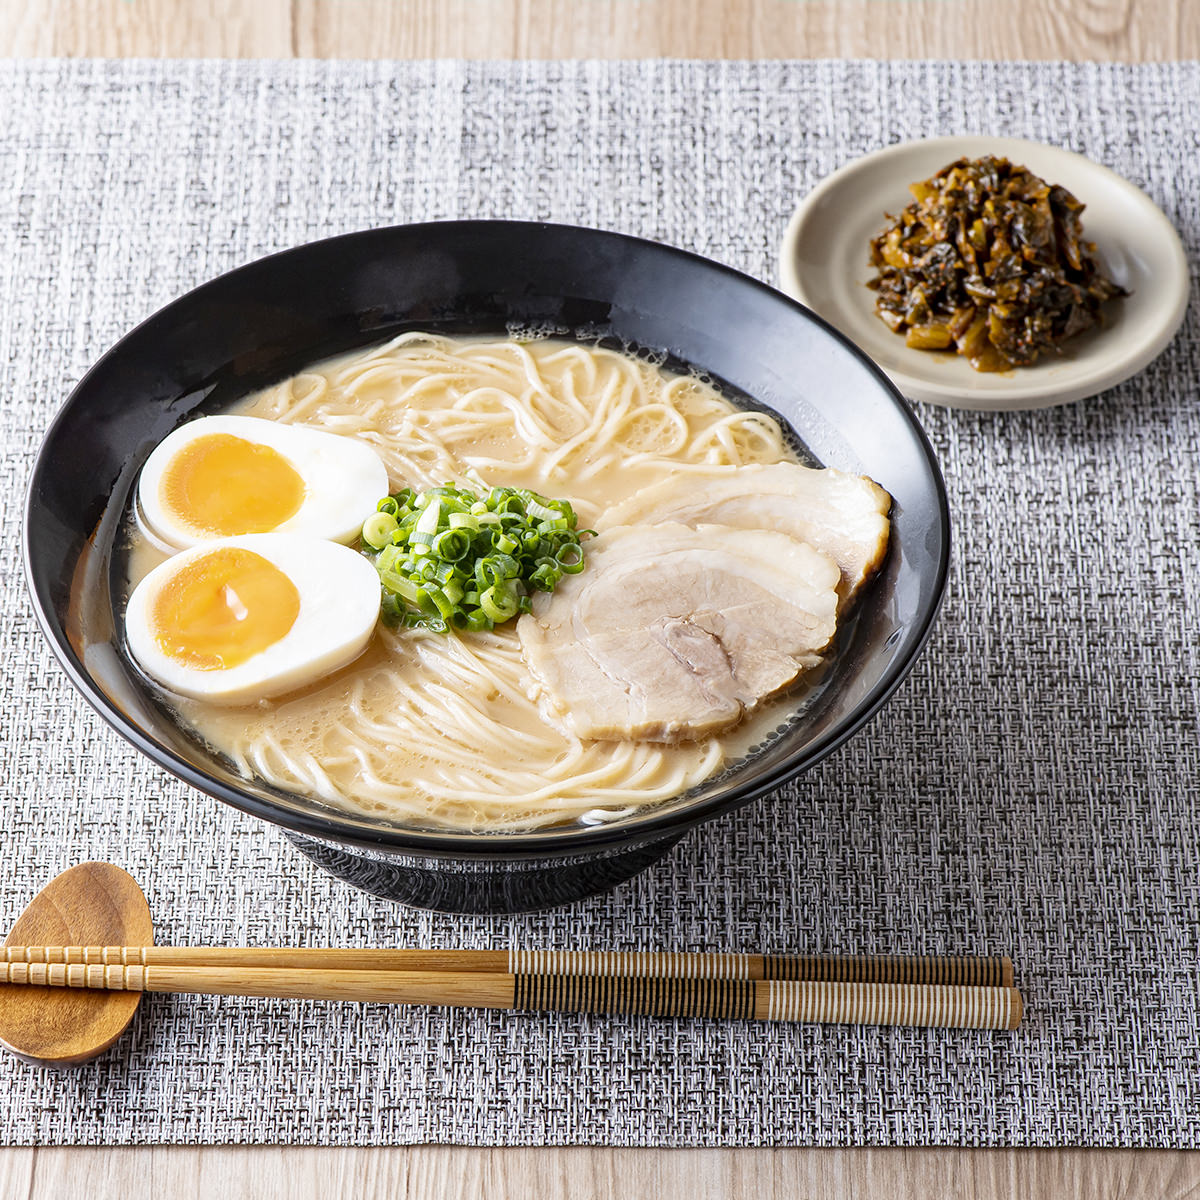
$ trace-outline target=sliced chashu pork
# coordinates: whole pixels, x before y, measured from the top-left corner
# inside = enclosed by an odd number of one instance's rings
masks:
[[[580,738],[672,741],[699,738],[735,724],[761,700],[792,682],[799,674],[817,664],[835,629],[839,567],[827,556],[783,533],[663,523],[649,526],[608,529],[587,547],[587,569],[561,581],[554,593],[536,598],[533,613],[520,618],[517,627],[525,659],[539,687],[541,701],[557,724]]]
[[[843,610],[882,563],[888,546],[890,495],[870,479],[830,468],[813,469],[790,463],[685,471],[644,489],[603,513],[596,526],[598,530],[663,521],[678,522],[692,526],[711,523],[746,529],[776,530],[808,544],[836,561],[842,576],[838,587],[840,606]]]

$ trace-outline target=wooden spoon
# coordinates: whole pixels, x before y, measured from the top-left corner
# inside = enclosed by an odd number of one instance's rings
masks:
[[[13,925],[4,945],[153,945],[153,925],[148,902],[136,881],[118,866],[102,862],[89,862],[74,867],[56,877],[38,894]],[[106,1051],[131,1023],[140,1001],[140,993],[0,984],[0,1044],[27,1062],[42,1065],[66,1065],[84,1062]]]

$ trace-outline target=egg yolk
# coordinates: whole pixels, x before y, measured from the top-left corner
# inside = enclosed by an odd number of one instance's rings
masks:
[[[233,668],[278,641],[291,629],[299,612],[300,600],[296,585],[281,570],[260,555],[241,547],[220,547],[186,564],[161,588],[150,607],[149,620],[159,646],[168,657],[185,666],[203,671]]]
[[[269,446],[226,433],[215,433],[196,438],[174,455],[164,473],[159,492],[165,508],[196,531],[214,537],[272,531],[296,513],[305,499],[304,480],[285,457]]]

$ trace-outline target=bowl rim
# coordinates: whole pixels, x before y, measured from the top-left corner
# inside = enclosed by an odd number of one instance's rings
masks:
[[[215,276],[175,297],[124,333],[83,374],[46,427],[28,477],[22,517],[22,554],[26,582],[39,627],[74,687],[105,722],[157,765],[188,785],[247,814],[304,837],[386,855],[403,854],[429,858],[486,859],[558,858],[622,849],[675,836],[772,791],[817,764],[870,721],[903,681],[928,642],[944,597],[949,572],[951,531],[947,490],[932,443],[907,400],[879,366],[854,343],[821,316],[781,290],[731,266],[669,243],[619,232],[565,223],[499,219],[460,219],[377,226],[310,241],[257,258]],[[83,667],[54,611],[46,582],[35,577],[31,555],[36,483],[43,473],[53,437],[93,379],[130,341],[143,335],[206,290],[226,287],[235,278],[269,269],[274,263],[311,252],[313,247],[367,240],[399,231],[415,234],[453,229],[503,232],[518,228],[607,239],[683,258],[765,294],[819,328],[849,352],[891,398],[927,464],[943,534],[930,605],[914,625],[908,653],[892,660],[850,717],[752,783],[737,783],[702,801],[672,809],[663,801],[631,819],[596,825],[496,833],[477,833],[373,825],[331,808],[295,809],[222,783],[185,758],[149,739],[136,723],[118,710]]]

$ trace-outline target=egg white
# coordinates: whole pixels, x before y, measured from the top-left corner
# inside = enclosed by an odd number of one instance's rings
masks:
[[[126,607],[125,626],[129,652],[145,672],[167,689],[183,696],[226,705],[247,704],[297,689],[348,664],[365,649],[375,627],[380,607],[380,581],[372,562],[344,545],[293,534],[268,533],[213,540],[175,555],[149,573],[135,588]],[[299,612],[291,628],[280,639],[243,662],[227,669],[201,670],[186,666],[167,655],[159,645],[149,616],[160,590],[184,567],[220,547],[242,547],[269,561],[291,579],[299,594]]]
[[[303,479],[307,493],[300,507],[291,517],[269,532],[304,534],[349,544],[359,536],[362,524],[389,490],[387,470],[371,446],[354,438],[261,418],[238,416],[201,417],[174,430],[151,453],[142,470],[138,490],[138,501],[142,520],[152,534],[173,548],[188,548],[214,539],[194,529],[164,505],[162,494],[163,478],[174,457],[196,439],[214,434],[228,434],[272,448],[286,459]]]

